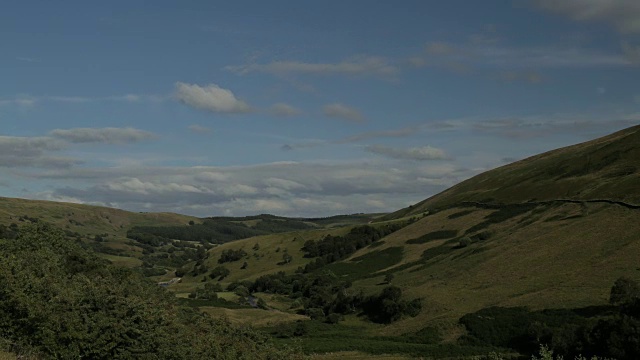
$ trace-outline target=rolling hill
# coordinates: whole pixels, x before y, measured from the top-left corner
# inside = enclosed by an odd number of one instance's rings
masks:
[[[408,317],[384,327],[371,327],[356,318],[347,318],[345,322],[362,326],[356,331],[378,337],[416,332],[432,327],[438,329],[445,342],[459,338],[465,331],[457,322],[461,316],[494,306],[508,307],[524,306],[530,309],[573,309],[607,304],[611,287],[615,280],[622,276],[640,280],[640,158],[640,125],[599,139],[537,155],[478,175],[424,201],[378,219],[371,227],[413,218],[414,222],[341,260],[325,266],[337,276],[353,282],[353,288],[372,294],[384,288],[386,275],[393,275],[392,284],[401,288],[408,297],[422,297],[423,310],[417,317]],[[322,238],[327,232],[317,231],[279,234],[236,241],[210,250],[208,264],[213,267],[223,251],[230,249],[246,249],[247,255],[241,262],[229,264],[232,273],[221,284],[226,285],[234,281],[253,280],[260,276],[281,271],[291,273],[313,260],[306,257],[301,245],[305,240]],[[201,285],[200,278],[187,278],[174,290],[186,293]],[[285,299],[264,294],[273,306],[287,310]],[[283,248],[294,258],[291,263],[278,265]],[[249,250],[259,243],[259,251]]]
[[[388,215],[386,219],[416,214],[429,210],[448,207],[465,202],[477,202],[507,204],[561,199],[584,200],[596,200],[601,199],[640,204],[640,126],[634,126],[601,138],[548,152],[521,160],[478,175],[460,183],[413,206]]]

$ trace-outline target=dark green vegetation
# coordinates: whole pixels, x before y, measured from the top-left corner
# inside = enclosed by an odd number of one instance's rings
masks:
[[[301,343],[306,354],[348,351],[357,351],[373,355],[378,354],[400,354],[415,357],[427,356],[449,358],[467,356],[495,351],[495,347],[449,344],[440,344],[441,338],[436,329],[427,327],[414,333],[408,333],[401,336],[371,336],[366,334],[366,327],[356,325],[334,324],[329,324],[317,321],[298,321],[284,326],[270,327],[263,329],[274,337],[278,343],[286,346]]]
[[[264,336],[252,330],[235,327],[224,321],[214,319],[192,310],[178,307],[171,296],[166,291],[129,270],[112,266],[66,238],[62,232],[41,223],[15,229],[15,236],[0,241],[0,337],[12,352],[45,358],[140,359],[190,359],[219,358],[272,359],[291,356],[291,353],[273,348]]]
[[[204,218],[203,223],[178,226],[137,226],[130,229],[127,233],[127,237],[145,243],[155,242],[160,244],[176,240],[212,243],[223,243],[234,240],[273,233],[312,229],[317,227],[304,221],[264,215],[258,217],[232,218]],[[257,220],[254,226],[248,226],[242,221],[250,221]]]
[[[203,219],[202,223],[195,223],[191,221],[188,225],[172,226],[135,226],[126,232],[128,237],[139,242],[155,245],[168,243],[174,240],[179,240],[204,243],[220,244],[227,242],[261,235],[314,229],[333,226],[341,222],[347,225],[367,222],[373,219],[372,215],[359,214],[338,216],[326,218],[288,218],[269,215],[264,215],[241,217],[215,217]]]
[[[415,299],[408,301],[402,298],[402,290],[394,286],[385,287],[380,294],[366,296],[361,292],[350,291],[351,282],[340,279],[329,271],[320,273],[287,275],[281,271],[275,274],[262,276],[252,283],[247,284],[248,290],[253,293],[262,292],[287,295],[296,300],[293,307],[315,320],[320,320],[330,323],[338,323],[344,315],[358,314],[378,323],[390,323],[398,320],[405,315],[417,317],[422,307],[420,299]],[[243,285],[231,284],[230,290]]]
[[[619,278],[612,288],[610,301],[612,305],[593,306],[584,308],[531,311],[523,307],[511,308],[491,307],[463,316],[459,321],[468,329],[468,334],[460,340],[463,344],[490,345],[502,347],[509,347],[524,353],[534,353],[540,343],[547,344],[554,353],[570,358],[580,355],[591,356],[604,356],[622,360],[637,359],[640,352],[640,288],[636,282],[627,278]]]
[[[322,239],[317,241],[311,240],[306,241],[301,249],[304,253],[304,257],[311,258],[316,258],[315,261],[308,263],[301,271],[307,273],[342,259],[369,245],[409,224],[411,222],[403,222],[379,227],[366,226],[360,226],[352,228],[345,236],[335,236],[327,235]]]

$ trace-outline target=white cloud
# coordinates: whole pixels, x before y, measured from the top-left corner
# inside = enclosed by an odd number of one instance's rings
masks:
[[[26,167],[67,168],[73,165],[81,163],[79,160],[71,158],[51,155],[51,153],[60,151],[66,148],[66,143],[49,137],[24,137],[0,136],[0,167]]]
[[[192,185],[184,184],[179,184],[174,182],[166,183],[159,182],[143,181],[137,178],[130,178],[106,183],[104,186],[110,190],[121,192],[127,192],[147,195],[152,194],[160,194],[170,192],[207,193],[208,191],[196,187]]]
[[[30,175],[35,179],[51,179],[63,183],[85,183],[84,187],[73,186],[57,187],[50,196],[70,198],[89,203],[100,203],[132,210],[174,211],[207,216],[219,214],[243,215],[268,212],[294,216],[325,216],[340,213],[363,212],[373,208],[377,211],[391,211],[420,200],[455,183],[467,175],[466,170],[451,166],[417,166],[413,164],[396,163],[392,166],[381,163],[330,163],[326,162],[308,163],[283,162],[248,166],[216,167],[146,167],[142,166],[120,167],[105,169],[85,167]],[[379,208],[380,203],[368,203],[370,199],[384,200],[385,208]],[[432,183],[428,183],[423,179],[433,179]]]
[[[153,138],[156,136],[153,133],[128,127],[126,128],[83,128],[61,129],[56,129],[50,132],[51,136],[73,143],[92,143],[115,144],[119,144],[134,143]]]
[[[640,3],[636,0],[564,0],[560,1],[556,0],[534,0],[534,4],[544,10],[567,16],[575,20],[582,21],[591,21],[606,22],[615,26],[617,30],[623,33],[640,33]]]
[[[294,116],[300,114],[300,111],[294,107],[290,105],[283,103],[275,103],[270,109],[270,113],[277,116],[281,116],[285,117],[290,116]]]
[[[0,106],[5,105],[17,105],[23,107],[29,107],[33,106],[36,102],[36,99],[35,99],[31,97],[18,97],[16,98],[0,99]]]
[[[379,57],[354,57],[338,63],[310,63],[294,61],[277,61],[266,64],[254,64],[227,66],[225,69],[240,75],[244,75],[253,72],[260,72],[275,75],[300,74],[312,74],[321,75],[336,74],[366,76],[392,77],[398,74],[400,70],[397,66],[389,63],[386,59]]]
[[[13,98],[0,99],[0,105],[8,105],[31,106],[43,102],[51,102],[73,104],[83,104],[107,101],[116,102],[122,102],[135,103],[144,101],[153,102],[159,102],[165,100],[165,97],[157,95],[124,94],[126,95],[119,95],[100,97],[78,96],[20,96]]]
[[[230,90],[224,89],[215,84],[210,84],[206,86],[202,87],[196,84],[189,84],[178,82],[175,85],[176,89],[175,96],[178,100],[189,106],[203,110],[222,113],[245,113],[251,111],[251,107],[245,102],[237,98]]]
[[[354,122],[362,122],[365,120],[363,115],[356,109],[339,103],[331,103],[333,104],[328,104],[323,107],[323,111],[325,115],[329,117],[341,119]]]
[[[421,147],[416,147],[405,149],[394,148],[381,145],[370,145],[365,147],[365,150],[372,153],[397,159],[423,161],[447,159],[447,155],[443,150],[429,146]]]
[[[499,68],[508,71],[524,72],[522,69],[546,69],[582,67],[583,68],[628,66],[632,64],[629,58],[621,54],[613,54],[587,49],[571,47],[512,47],[502,46],[496,43],[480,44],[471,42],[458,44],[450,43],[435,43],[429,46],[430,50],[422,54],[409,58],[409,62],[416,67],[422,67],[426,66],[443,68],[458,73],[463,73],[475,69]]]

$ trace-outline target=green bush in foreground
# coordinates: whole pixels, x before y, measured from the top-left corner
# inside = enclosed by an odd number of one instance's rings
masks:
[[[19,354],[36,354],[39,358],[144,359],[275,359],[295,357],[290,351],[276,349],[269,344],[268,338],[250,329],[233,327],[226,321],[218,320],[192,310],[179,308],[166,291],[132,271],[108,265],[93,254],[64,238],[63,233],[44,224],[39,223],[22,227],[15,240],[0,240],[0,337],[8,349]]]

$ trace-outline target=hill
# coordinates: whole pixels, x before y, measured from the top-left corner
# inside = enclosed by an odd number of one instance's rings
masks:
[[[417,214],[430,210],[444,208],[464,202],[475,202],[508,204],[562,199],[585,200],[593,200],[604,199],[640,205],[640,134],[640,126],[634,126],[595,140],[551,151],[521,160],[478,175],[460,183],[413,206],[388,215],[385,219]]]
[[[461,317],[487,308],[523,306],[531,310],[560,309],[580,313],[585,308],[607,305],[612,284],[621,276],[640,281],[640,220],[640,127],[636,126],[596,140],[548,152],[481,174],[411,207],[377,219],[371,226],[376,227],[410,220],[405,226],[348,255],[309,273],[313,276],[328,270],[338,278],[351,283],[350,293],[376,294],[389,285],[398,286],[407,299],[422,298],[422,311],[415,317],[406,316],[385,326],[374,326],[360,315],[345,315],[344,322],[353,330],[341,334],[344,350],[374,351],[368,345],[357,348],[364,334],[370,338],[428,333],[432,329],[447,343],[463,341],[467,329],[458,322]],[[305,231],[245,239],[211,249],[205,265],[215,267],[224,250],[243,250],[247,253],[237,262],[222,264],[230,269],[229,275],[223,279],[187,275],[175,290],[184,294],[210,282],[219,283],[224,287],[240,282],[249,286],[262,276],[279,273],[292,274],[318,259],[308,256],[304,243],[309,240],[319,240],[328,236],[344,236],[352,227],[328,231]],[[269,292],[254,294],[267,300],[268,306],[295,313],[298,295],[282,296]],[[318,344],[319,340],[336,333],[319,331],[303,345],[314,351],[336,351],[340,347]],[[291,262],[281,263],[283,249],[293,258]],[[237,321],[251,321],[250,317],[237,316]],[[273,281],[288,281],[286,277],[276,276]]]

